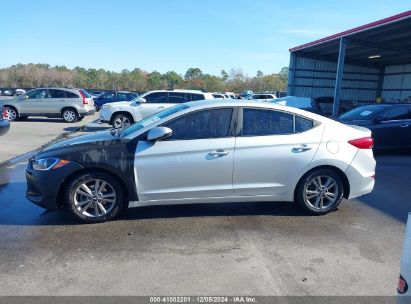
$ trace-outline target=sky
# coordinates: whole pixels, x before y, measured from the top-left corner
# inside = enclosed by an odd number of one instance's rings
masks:
[[[289,63],[289,48],[411,9],[411,2],[407,0],[329,0],[325,1],[305,0],[117,0],[0,0],[1,13],[0,22],[0,67],[6,67],[19,63],[47,63],[51,65],[64,65],[68,67],[102,68],[118,72],[124,69],[140,68],[149,72],[156,70],[162,73],[173,70],[181,74],[191,67],[198,67],[205,73],[219,75],[221,70],[240,69],[252,77],[259,69],[265,74],[276,73]]]

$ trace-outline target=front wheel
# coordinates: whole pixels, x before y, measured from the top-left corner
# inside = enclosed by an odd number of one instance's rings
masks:
[[[5,118],[9,120],[10,121],[12,121],[17,120],[18,116],[18,113],[16,109],[12,107],[8,107],[6,106],[4,110],[5,110]]]
[[[115,128],[120,128],[127,127],[134,123],[133,119],[131,116],[131,115],[124,113],[119,113],[115,115],[112,120],[112,126]]]
[[[301,179],[296,189],[295,198],[303,210],[307,213],[314,215],[322,215],[335,210],[341,202],[343,197],[344,191],[343,184],[340,176],[335,171],[328,169],[319,169],[312,172]]]
[[[123,200],[124,198],[122,189],[118,181],[114,178],[104,173],[96,172],[92,173],[87,173],[78,177],[69,184],[66,191],[66,202],[72,214],[77,218],[89,223],[102,222],[110,220],[116,216],[122,209],[124,204]]]

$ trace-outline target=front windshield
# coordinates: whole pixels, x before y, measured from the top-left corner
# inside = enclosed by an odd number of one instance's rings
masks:
[[[354,120],[370,120],[376,117],[377,113],[381,112],[385,107],[386,106],[376,105],[367,105],[369,106],[364,106],[356,108],[340,116],[340,119],[345,120],[353,121]]]
[[[128,127],[122,131],[121,136],[125,137],[158,121],[168,116],[184,110],[188,108],[189,108],[189,106],[185,104],[180,104],[166,109],[160,112],[156,113],[141,120]]]

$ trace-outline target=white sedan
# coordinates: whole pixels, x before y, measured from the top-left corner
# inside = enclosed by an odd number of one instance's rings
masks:
[[[371,192],[373,188],[376,162],[373,157],[371,132],[367,128],[346,125],[312,113],[294,108],[265,102],[254,102],[235,100],[220,101],[212,100],[179,104],[142,120],[127,128],[94,133],[62,141],[42,151],[32,159],[27,168],[28,198],[37,204],[49,209],[59,209],[65,206],[77,217],[89,222],[104,221],[113,218],[125,207],[134,207],[150,205],[262,201],[266,202],[285,201],[296,201],[309,214],[324,214],[336,209],[343,198],[354,198]]]

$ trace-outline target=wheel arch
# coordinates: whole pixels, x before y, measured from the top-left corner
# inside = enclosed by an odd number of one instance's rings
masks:
[[[303,179],[314,171],[321,169],[328,169],[333,171],[337,173],[341,179],[343,186],[344,190],[343,197],[347,199],[349,197],[350,189],[350,185],[348,179],[346,175],[342,170],[337,167],[330,165],[321,165],[312,168],[303,175],[298,181],[295,187],[294,192],[294,201],[296,197],[296,193],[298,186]]]
[[[1,105],[3,106],[3,108],[9,107],[7,108],[12,108],[16,111],[17,115],[18,118],[20,116],[20,112],[18,108],[14,105],[6,104]]]
[[[110,123],[112,126],[114,118],[114,117],[119,114],[121,114],[129,116],[129,118],[131,118],[133,124],[135,121],[135,120],[132,114],[129,112],[122,110],[119,111],[113,112],[110,118]]]
[[[127,206],[129,194],[129,191],[126,185],[120,177],[112,171],[101,168],[95,167],[88,167],[76,171],[68,175],[60,185],[57,196],[57,200],[59,208],[64,208],[64,195],[68,185],[72,181],[82,174],[91,173],[97,172],[106,174],[112,177],[118,181],[123,191],[125,208]]]

